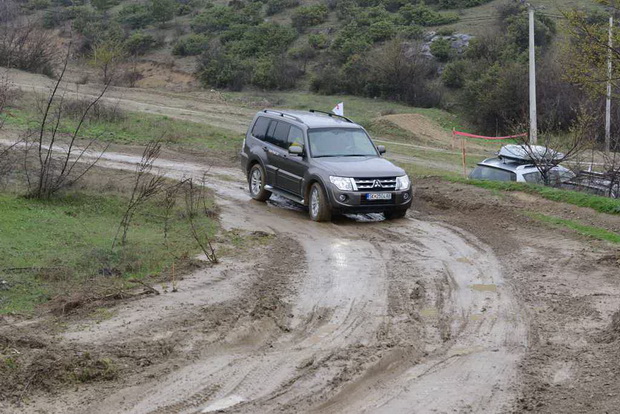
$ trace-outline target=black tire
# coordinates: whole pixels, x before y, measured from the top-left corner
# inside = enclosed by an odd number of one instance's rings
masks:
[[[387,220],[390,220],[403,218],[406,216],[407,210],[394,210],[392,211],[388,211],[384,212],[384,215]]]
[[[325,191],[319,183],[315,182],[312,185],[309,191],[308,204],[310,218],[314,221],[321,222],[330,221],[332,213]]]
[[[254,164],[250,169],[248,173],[248,181],[249,191],[252,198],[258,201],[264,202],[270,198],[272,193],[265,189],[265,172],[260,164]]]

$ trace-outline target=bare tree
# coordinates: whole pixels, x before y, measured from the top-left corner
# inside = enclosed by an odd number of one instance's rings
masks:
[[[105,85],[98,96],[87,105],[70,135],[67,143],[63,146],[59,130],[63,117],[64,93],[60,94],[60,89],[68,63],[69,53],[68,51],[62,71],[46,101],[35,139],[26,145],[26,158],[25,167],[28,186],[28,196],[34,198],[47,199],[60,190],[72,185],[87,173],[96,164],[107,149],[107,145],[93,161],[87,163],[83,161],[84,156],[98,140],[93,139],[80,149],[76,145],[82,128],[90,111],[101,99],[107,91],[109,83]],[[28,160],[30,151],[34,148],[36,161],[39,167],[31,172]]]
[[[13,96],[14,92],[7,73],[5,71],[0,77],[0,131],[4,125],[5,119],[5,110]],[[7,176],[11,170],[14,162],[14,153],[13,149],[17,146],[18,143],[14,143],[4,147],[0,147],[0,180]]]
[[[199,246],[205,255],[208,261],[214,264],[219,262],[210,236],[208,230],[200,225],[195,219],[201,214],[207,214],[209,211],[206,201],[206,194],[204,182],[200,185],[196,185],[193,179],[188,179],[186,183],[185,204],[187,218],[192,236]]]
[[[11,18],[10,21],[4,22],[0,21],[0,66],[11,68],[15,68],[29,72],[40,73],[50,76],[54,76],[54,66],[56,65],[58,56],[58,49],[50,33],[41,29],[39,24],[35,21],[23,21]]]
[[[538,138],[542,145],[531,145],[526,137],[523,138],[521,144],[514,150],[520,155],[529,160],[537,169],[540,174],[542,182],[546,185],[558,185],[564,179],[559,168],[560,164],[578,160],[579,156],[586,150],[592,148],[594,141],[591,135],[592,128],[596,121],[596,118],[583,109],[578,119],[570,129],[569,133],[565,135],[543,134]]]
[[[113,250],[119,242],[123,247],[126,243],[128,231],[135,213],[145,202],[158,194],[163,190],[165,177],[160,174],[153,174],[153,166],[155,162],[159,157],[161,149],[161,143],[157,141],[148,144],[144,149],[140,163],[137,165],[134,183],[130,200],[120,223],[112,245]]]

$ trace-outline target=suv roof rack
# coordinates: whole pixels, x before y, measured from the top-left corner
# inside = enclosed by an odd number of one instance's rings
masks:
[[[266,113],[270,113],[278,115],[282,117],[287,117],[295,120],[301,123],[303,123],[302,119],[298,117],[281,111],[270,109],[265,109],[261,112]]]
[[[320,113],[328,115],[330,117],[336,117],[341,118],[345,120],[350,123],[354,123],[353,121],[348,118],[344,116],[335,114],[330,112],[322,111],[320,110],[310,109],[309,112],[314,113]]]

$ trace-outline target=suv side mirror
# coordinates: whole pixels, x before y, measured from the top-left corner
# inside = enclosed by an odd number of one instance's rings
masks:
[[[299,156],[303,155],[303,148],[297,145],[291,145],[289,148],[289,152],[290,154]]]
[[[379,145],[378,144],[377,149],[379,153],[379,154],[383,154],[386,153],[386,149],[384,145]]]

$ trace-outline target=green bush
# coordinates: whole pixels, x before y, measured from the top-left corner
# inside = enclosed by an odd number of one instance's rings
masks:
[[[262,20],[260,12],[260,3],[252,3],[240,10],[236,10],[230,7],[220,5],[216,5],[207,9],[194,18],[191,24],[192,30],[197,33],[219,33],[227,30],[234,26],[245,25],[255,25],[260,24]]]
[[[153,16],[147,7],[141,4],[130,4],[123,7],[119,12],[117,18],[119,22],[128,26],[132,29],[143,29],[154,22]]]
[[[491,0],[440,0],[439,3],[440,8],[445,9],[453,9],[468,8],[473,7],[490,2]]]
[[[277,14],[285,10],[285,9],[295,7],[299,5],[299,0],[268,0],[266,4],[266,14],[269,16]]]
[[[402,7],[399,11],[399,13],[403,20],[408,24],[414,24],[422,26],[435,26],[453,23],[459,19],[455,13],[441,13],[434,10],[422,3],[416,5],[408,4]]]
[[[140,32],[135,32],[127,38],[125,42],[124,47],[127,52],[132,55],[142,55],[144,54],[156,46],[158,42],[152,35]]]
[[[294,29],[274,23],[262,23],[262,24],[245,29],[239,39],[226,43],[228,50],[243,57],[259,56],[283,53],[287,48],[297,37],[297,33]]]
[[[91,0],[91,6],[100,11],[104,11],[109,9],[114,6],[120,4],[120,0]]]
[[[301,70],[294,64],[286,59],[282,56],[271,56],[258,59],[253,65],[253,75],[251,81],[252,85],[265,89],[276,90],[280,90],[291,89],[295,87],[297,78],[301,75]]]
[[[344,61],[353,55],[362,53],[369,49],[372,45],[372,40],[366,29],[359,26],[354,22],[350,23],[341,30],[335,38],[332,44],[331,48],[338,53],[340,58]]]
[[[318,25],[326,21],[328,16],[328,8],[323,4],[317,4],[319,5],[303,6],[298,8],[292,16],[292,25],[300,31],[306,30],[306,28]]]
[[[208,37],[200,34],[191,34],[178,40],[174,45],[172,53],[178,56],[193,56],[198,55],[202,53],[207,49],[208,45]]]
[[[421,26],[415,25],[411,25],[407,26],[402,26],[398,28],[398,32],[400,36],[406,39],[416,40],[420,40],[424,38],[424,30]]]
[[[446,62],[451,59],[454,53],[450,40],[443,38],[438,38],[430,44],[430,50],[434,57],[441,62]]]
[[[374,42],[383,41],[391,39],[396,35],[396,28],[392,22],[386,20],[382,20],[371,24],[368,30],[371,38]]]
[[[174,0],[150,0],[150,4],[151,14],[154,21],[162,23],[166,22],[170,20],[174,17],[175,10],[177,6]]]
[[[314,49],[318,50],[327,48],[329,45],[329,39],[327,35],[323,34],[310,34],[308,37],[308,44]]]
[[[458,61],[451,62],[446,65],[442,73],[442,80],[445,86],[450,88],[457,89],[462,88],[465,84],[469,67],[470,62],[462,60],[456,60]]]
[[[252,71],[252,65],[250,61],[246,61],[235,55],[226,52],[222,47],[207,50],[201,56],[198,68],[197,75],[202,84],[208,87],[224,88],[228,88],[232,90],[240,90],[249,82]]]

